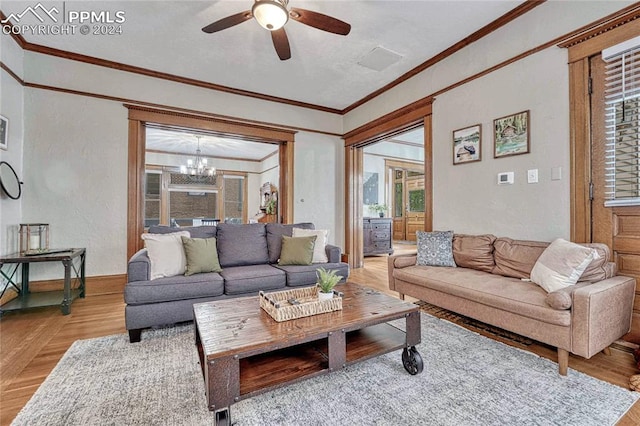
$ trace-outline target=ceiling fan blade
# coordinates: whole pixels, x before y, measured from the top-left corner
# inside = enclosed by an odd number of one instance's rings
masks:
[[[320,13],[298,8],[291,8],[289,16],[293,19],[307,25],[318,29],[336,34],[343,35],[349,34],[351,27],[351,25],[335,18]]]
[[[280,59],[284,61],[290,59],[291,57],[290,47],[288,38],[284,28],[275,31],[271,31],[272,40],[276,51]]]
[[[251,12],[247,10],[227,17],[212,23],[201,29],[207,33],[212,33],[220,31],[236,25],[241,23],[252,18]]]

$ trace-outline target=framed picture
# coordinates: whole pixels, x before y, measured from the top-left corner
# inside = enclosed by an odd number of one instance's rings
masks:
[[[8,119],[0,114],[0,149],[7,150],[8,148]]]
[[[530,151],[529,124],[530,122],[528,110],[494,120],[494,158],[498,158],[529,153]]]
[[[476,124],[476,125],[453,131],[453,165],[471,162],[480,161],[481,159],[481,124]]]

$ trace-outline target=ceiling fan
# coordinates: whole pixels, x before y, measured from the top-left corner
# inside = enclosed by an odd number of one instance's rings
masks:
[[[290,18],[306,25],[325,31],[340,35],[347,35],[351,28],[350,24],[329,16],[320,13],[298,8],[287,8],[289,0],[254,0],[253,7],[249,10],[232,15],[205,26],[202,30],[207,33],[214,33],[231,27],[253,18],[264,28],[270,31],[275,50],[281,60],[290,59],[291,55],[289,41],[284,26]]]

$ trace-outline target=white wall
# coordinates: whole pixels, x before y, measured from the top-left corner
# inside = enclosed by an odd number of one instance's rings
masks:
[[[22,203],[21,222],[40,221],[51,224],[51,247],[87,247],[87,276],[122,274],[126,272],[126,248],[128,111],[121,102],[29,88],[24,90],[25,113],[24,162],[25,194]],[[331,132],[342,132],[341,116],[332,114],[231,95],[52,57],[24,52],[25,81],[154,103]],[[316,186],[316,175],[303,173],[295,175],[296,197],[312,200],[331,200],[323,205],[321,214],[308,215],[304,208],[294,213],[295,219],[315,221],[318,228],[329,228],[335,240],[343,241],[343,224],[342,217],[344,192],[341,177],[332,172],[329,181]],[[299,152],[316,151],[320,153],[317,161],[328,161],[332,168],[342,169],[341,153],[335,151],[342,139],[301,131],[296,138],[296,159],[294,165],[295,171],[308,169],[308,164],[299,162]],[[60,278],[60,271],[52,264],[33,269],[33,279]],[[261,179],[270,177],[268,173],[261,173]]]
[[[439,96],[433,113],[433,162],[434,228],[472,234],[487,233],[524,239],[551,240],[558,237],[570,238],[569,178],[568,78],[566,50],[555,47],[530,56],[496,72]],[[530,154],[493,159],[493,119],[514,113],[530,109]],[[467,127],[478,123],[482,124],[482,161],[465,164],[452,165],[452,130]],[[515,183],[511,185],[497,185],[497,173],[515,171]],[[527,184],[527,169],[538,169],[539,184]],[[551,180],[551,167],[561,167],[563,172],[562,180]]]
[[[0,70],[0,114],[9,120],[8,135],[8,150],[0,150],[0,160],[9,163],[14,169],[21,181],[23,177],[23,166],[22,162],[23,152],[24,107],[23,100],[24,88],[17,81],[4,70]],[[19,247],[18,229],[21,222],[22,199],[14,200],[8,197],[0,189],[0,255],[9,254],[18,251]],[[23,52],[13,41],[9,36],[1,35],[0,40],[0,60],[9,67],[21,78],[23,73],[22,65],[23,57]],[[4,280],[0,280],[0,289],[3,288]]]
[[[298,132],[296,138],[294,153],[295,158],[294,179],[294,222],[313,222],[317,229],[329,229],[328,240],[330,244],[338,245],[344,250],[344,144],[341,138],[306,132]]]
[[[524,239],[547,240],[570,236],[569,177],[569,98],[567,50],[553,46],[437,96],[433,104],[433,183],[434,229],[451,229],[456,232],[487,233]],[[620,1],[592,1],[586,2],[548,1],[503,27],[346,115],[344,122],[347,131],[471,76],[490,67],[623,8],[632,2]],[[531,154],[493,159],[493,119],[530,109]],[[482,124],[482,161],[452,166],[452,131],[478,123]],[[497,172],[515,171],[515,184],[497,186]],[[526,184],[527,169],[539,169],[539,184]],[[562,167],[563,179],[551,182],[552,167]]]

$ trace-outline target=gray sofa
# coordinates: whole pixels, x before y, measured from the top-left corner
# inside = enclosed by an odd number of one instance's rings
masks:
[[[183,228],[156,226],[149,229],[149,233],[167,233],[188,230],[192,238],[205,238],[216,237],[218,254],[222,273],[201,273],[188,276],[181,275],[150,280],[150,261],[145,248],[139,251],[128,261],[128,279],[124,290],[126,326],[131,342],[140,342],[141,329],[193,320],[193,304],[214,300],[256,295],[262,290],[275,290],[284,288],[315,285],[316,279],[316,268],[323,267],[328,270],[334,270],[346,280],[349,274],[349,265],[341,261],[341,251],[338,246],[326,245],[326,252],[329,262],[320,264],[281,266],[277,264],[280,255],[282,236],[291,236],[293,228],[315,229],[313,223],[287,224],[247,224],[241,225],[224,223],[217,226],[203,226]]]
[[[616,265],[610,262],[610,250],[605,244],[585,244],[599,252],[600,259],[593,260],[576,285],[548,293],[536,284],[527,280],[535,263],[549,243],[545,242],[515,240],[487,235],[455,235],[453,241],[453,254],[457,267],[424,266],[416,265],[416,254],[391,256],[388,260],[389,287],[401,296],[408,295],[446,309],[542,342],[557,348],[559,371],[563,376],[567,374],[569,353],[589,358],[603,350],[630,330],[636,282],[633,278],[616,275]]]

